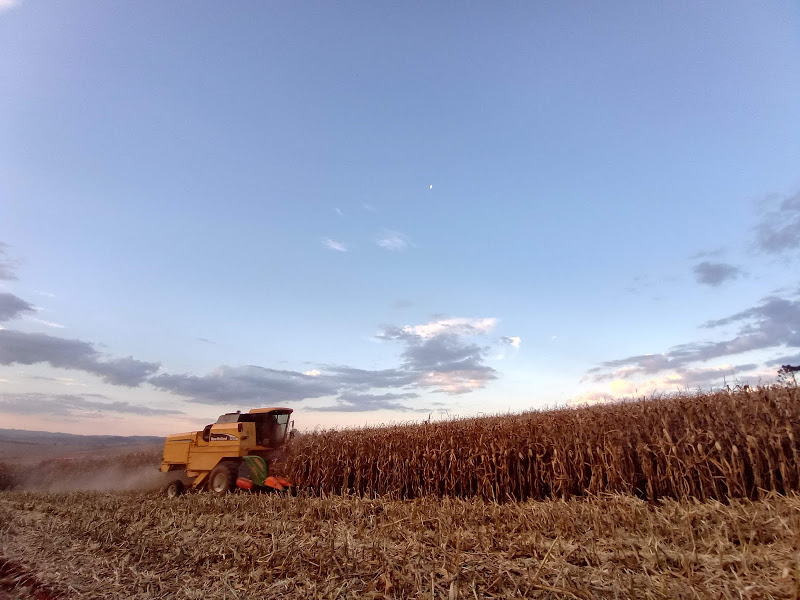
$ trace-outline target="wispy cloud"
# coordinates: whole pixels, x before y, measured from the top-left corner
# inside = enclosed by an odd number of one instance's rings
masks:
[[[353,412],[384,409],[399,410],[417,410],[401,402],[419,396],[422,390],[451,394],[461,394],[485,387],[487,383],[497,378],[497,372],[485,363],[489,347],[469,342],[464,337],[486,333],[497,319],[451,319],[446,321],[403,327],[385,326],[378,339],[398,342],[404,346],[400,362],[396,367],[374,370],[342,365],[321,364],[304,372],[274,369],[257,366],[232,367],[222,366],[205,375],[162,373],[149,378],[149,383],[162,390],[205,404],[240,402],[268,403],[297,401],[328,397],[336,398],[336,403],[318,410]]]
[[[800,249],[800,191],[792,196],[772,196],[763,202],[761,218],[754,228],[755,238],[755,246],[758,250],[770,254],[779,254]]]
[[[734,280],[741,276],[743,272],[739,267],[727,263],[704,261],[694,266],[693,269],[697,282],[708,286],[717,287],[727,281]]]
[[[377,214],[379,212],[377,208],[374,206],[368,203],[364,203],[363,202],[362,207],[365,211]]]
[[[131,357],[123,358],[108,357],[102,354],[91,344],[80,340],[61,338],[39,333],[28,333],[5,329],[0,331],[0,365],[20,364],[27,365],[46,363],[57,368],[73,369],[95,374],[108,383],[130,387],[137,387],[160,369],[160,363],[139,361]]]
[[[480,334],[490,332],[496,325],[499,319],[493,318],[449,318],[447,319],[441,319],[422,324],[410,326],[405,326],[401,329],[403,333],[413,335],[425,339],[444,334],[458,335],[460,336]],[[397,337],[391,329],[385,329],[383,335],[393,335]]]
[[[240,367],[222,366],[205,375],[199,376],[188,373],[180,374],[163,373],[150,378],[149,382],[157,388],[189,398],[194,401],[209,404],[238,402],[271,403],[289,402],[334,395],[338,392],[339,387],[335,381],[294,371],[274,369],[252,365]]]
[[[46,381],[57,383],[61,385],[72,387],[73,386],[84,387],[88,387],[88,384],[70,377],[50,377],[37,375],[33,375],[26,378],[33,380]]]
[[[594,381],[627,380],[641,376],[647,376],[672,370],[680,373],[692,364],[737,355],[756,350],[775,349],[800,349],[800,300],[796,296],[787,298],[772,296],[763,299],[758,305],[721,319],[709,321],[701,326],[705,329],[715,329],[723,326],[740,324],[738,335],[722,341],[704,341],[681,344],[663,353],[638,355],[605,362],[587,372],[587,378]]]
[[[49,321],[35,317],[27,317],[26,320],[41,324],[47,326],[47,327],[63,329],[65,326],[61,324],[51,321]]]
[[[520,348],[521,344],[521,337],[517,336],[504,336],[500,338],[501,342],[511,346],[515,348]]]
[[[339,252],[348,252],[349,248],[346,244],[331,239],[326,237],[322,239],[323,245],[332,250]]]
[[[650,278],[646,275],[638,275],[633,278],[632,284],[627,287],[625,290],[633,294],[638,294],[642,292],[647,288],[651,288],[653,284]]]
[[[719,388],[726,384],[733,385],[738,382],[753,383],[757,376],[752,374],[759,366],[754,363],[734,365],[727,363],[708,367],[679,368],[665,375],[638,380],[630,380],[624,377],[612,379],[601,389],[593,389],[573,397],[568,401],[568,405],[594,404],[615,399],[646,396],[656,393],[668,393]]]
[[[413,377],[416,386],[450,394],[460,394],[484,387],[490,381],[497,378],[496,371],[485,362],[490,347],[468,342],[463,338],[485,334],[495,327],[497,318],[449,318],[418,325],[399,327],[385,326],[377,338],[402,341],[407,347],[402,355],[404,372]]]
[[[418,394],[411,392],[405,393],[359,394],[347,392],[340,395],[336,405],[319,407],[313,410],[320,411],[351,412],[362,412],[382,410],[392,410],[405,412],[409,411],[420,412],[428,412],[428,408],[417,409],[413,409],[397,401],[412,399],[418,397]]]
[[[0,293],[0,322],[8,321],[24,315],[35,313],[36,308],[32,305],[11,293]]]
[[[386,230],[374,240],[378,246],[391,251],[401,251],[406,249],[411,245],[411,241],[409,237],[401,232]]]
[[[65,394],[51,395],[36,393],[20,393],[16,394],[0,394],[0,412],[18,414],[45,414],[53,416],[70,417],[85,417],[94,414],[114,413],[123,414],[131,414],[147,416],[158,415],[174,415],[185,414],[180,411],[167,409],[157,409],[121,401],[108,401],[108,397],[98,394]]]
[[[725,248],[719,248],[711,250],[702,250],[695,253],[688,257],[691,260],[698,260],[704,258],[719,258],[725,253]]]
[[[21,4],[20,0],[0,0],[0,13],[13,9]]]
[[[495,369],[485,363],[490,346],[477,344],[467,339],[485,335],[495,327],[497,318],[444,318],[416,325],[384,326],[376,339],[397,342],[404,346],[398,365],[391,368],[372,370],[343,365],[319,364],[303,372],[269,368],[253,365],[234,367],[224,365],[204,375],[161,372],[161,363],[141,361],[130,357],[119,358],[102,353],[97,349],[102,346],[80,340],[0,328],[0,365],[26,365],[41,364],[93,374],[112,385],[135,387],[148,383],[158,389],[204,404],[253,403],[273,403],[329,397],[336,399],[337,404],[323,409],[348,411],[388,409],[395,410],[418,410],[400,402],[418,397],[423,390],[449,394],[463,394],[482,388],[498,377]],[[59,396],[74,409],[90,409],[134,413],[140,410],[125,403],[92,403],[83,396]],[[31,305],[11,294],[0,295],[5,319],[33,310]],[[6,401],[6,409],[19,410],[21,395]],[[46,399],[31,396],[41,407]],[[511,345],[518,345],[520,338],[509,338]],[[168,414],[163,411],[137,414]]]
[[[771,366],[782,366],[787,364],[794,365],[800,364],[800,352],[795,354],[781,356],[775,359],[770,360],[766,362],[766,365]]]
[[[1,241],[0,242],[0,281],[13,281],[17,280],[16,269],[19,265],[19,260],[13,260],[7,257],[9,245]],[[0,5],[0,12],[2,12],[2,3]],[[0,4],[4,1],[0,0]]]
[[[42,310],[40,308],[33,305],[15,295],[10,293],[0,292],[0,322],[9,321],[18,318],[24,318],[25,320],[41,324],[49,327],[58,328],[65,328],[61,324],[39,318],[40,317],[31,316]]]
[[[406,299],[399,299],[392,304],[392,308],[395,310],[404,310],[409,308],[414,305],[410,300]]]
[[[498,377],[497,372],[485,362],[490,347],[470,342],[466,338],[485,334],[495,326],[495,318],[476,319],[454,318],[403,327],[385,326],[378,339],[400,342],[404,347],[397,367],[373,370],[341,365],[321,365],[303,372],[267,368],[253,365],[240,367],[222,366],[204,375],[159,373],[160,363],[136,360],[132,357],[116,358],[101,354],[94,345],[83,341],[17,331],[0,330],[0,365],[47,363],[54,367],[81,371],[97,375],[109,384],[132,387],[145,383],[195,402],[208,404],[289,402],[328,397],[337,398],[337,404],[323,409],[348,411],[388,409],[395,410],[417,410],[400,402],[415,398],[424,390],[448,394],[463,394],[482,388]],[[95,406],[82,402],[81,407],[122,412],[137,412],[123,404]]]

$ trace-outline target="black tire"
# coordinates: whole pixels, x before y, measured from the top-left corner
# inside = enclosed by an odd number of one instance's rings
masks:
[[[184,490],[184,485],[182,481],[178,479],[168,482],[164,490],[165,495],[170,498],[174,498],[179,496],[183,494]]]
[[[236,489],[236,479],[238,475],[238,464],[227,462],[221,462],[211,471],[208,481],[208,489],[213,495],[222,496]]]

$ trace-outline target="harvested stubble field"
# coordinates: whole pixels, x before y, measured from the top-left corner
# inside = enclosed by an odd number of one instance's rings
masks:
[[[654,504],[628,495],[498,504],[477,499],[426,498],[408,501],[338,497],[288,497],[236,494],[222,498],[193,493],[170,501],[157,495],[84,493],[58,494],[7,492],[0,495],[0,549],[18,574],[27,574],[27,587],[41,597],[100,598],[441,598],[450,600],[458,598],[796,598],[800,592],[800,499],[796,496],[700,503],[666,500]]]

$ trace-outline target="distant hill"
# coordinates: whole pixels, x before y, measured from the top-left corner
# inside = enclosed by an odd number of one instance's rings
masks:
[[[77,435],[73,434],[9,429],[0,429],[0,461],[21,464],[35,462],[48,458],[63,457],[77,458],[87,456],[105,456],[131,452],[152,450],[162,446],[164,437],[145,436]]]

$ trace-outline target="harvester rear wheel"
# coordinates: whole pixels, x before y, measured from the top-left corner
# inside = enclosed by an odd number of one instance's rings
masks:
[[[184,492],[184,485],[182,481],[177,479],[170,482],[164,489],[165,493],[167,497],[172,498],[179,496]]]
[[[228,462],[222,462],[213,469],[209,477],[208,486],[209,491],[218,496],[222,496],[236,488],[236,479],[238,475],[238,465]]]

